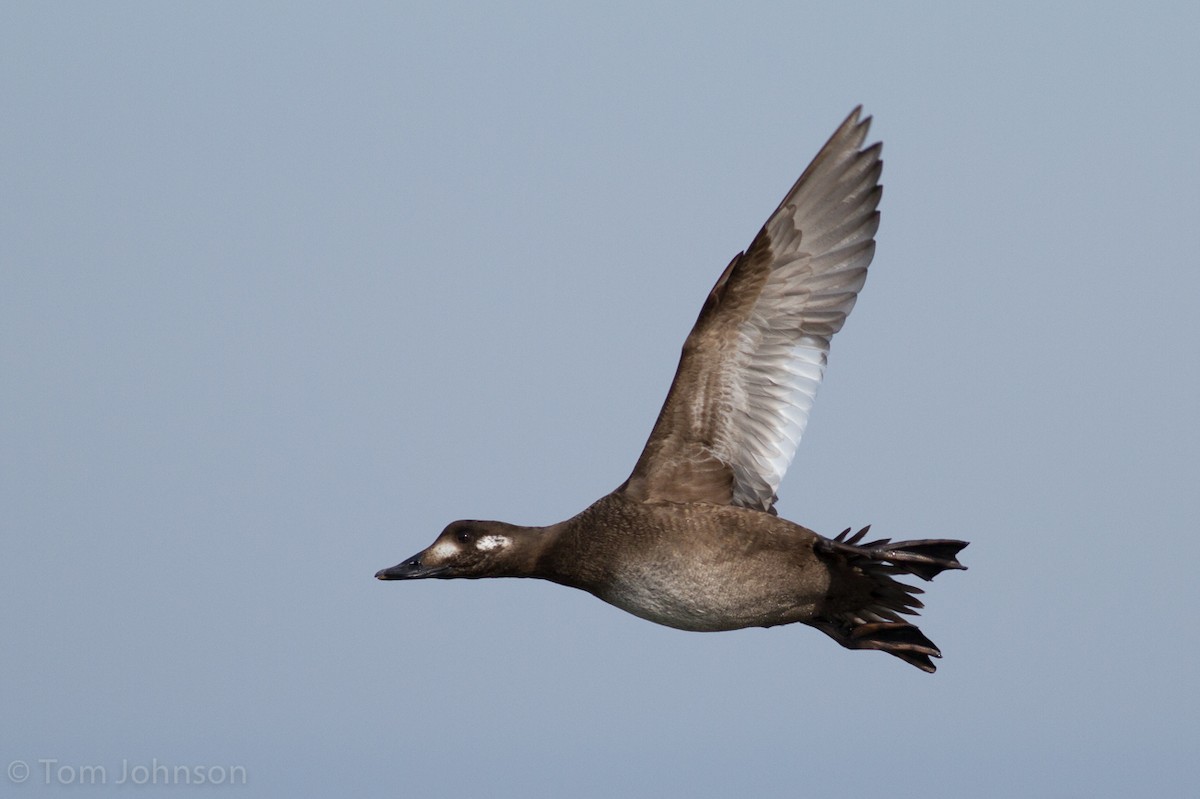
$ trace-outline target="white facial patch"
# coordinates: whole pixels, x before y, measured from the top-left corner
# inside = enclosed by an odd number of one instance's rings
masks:
[[[476,544],[477,549],[484,551],[491,551],[508,547],[511,543],[509,538],[503,535],[489,534],[480,538]]]
[[[435,562],[440,562],[447,561],[457,556],[460,551],[460,547],[453,542],[443,541],[436,544],[430,549],[429,554],[434,557]]]

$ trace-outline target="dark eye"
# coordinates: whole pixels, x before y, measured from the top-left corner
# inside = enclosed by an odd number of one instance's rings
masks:
[[[472,535],[469,531],[464,529],[457,532],[456,537],[457,541],[461,543],[469,543],[472,539]]]

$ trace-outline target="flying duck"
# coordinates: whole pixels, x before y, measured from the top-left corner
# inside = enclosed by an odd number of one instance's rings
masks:
[[[904,615],[917,615],[922,590],[893,578],[902,573],[928,581],[945,569],[964,569],[955,556],[968,542],[944,539],[864,541],[869,528],[828,538],[776,515],[777,491],[803,433],[825,366],[832,336],[840,330],[865,282],[879,222],[881,143],[863,147],[870,121],[855,109],[814,158],[745,251],[735,256],[712,288],[685,343],[675,378],[645,448],[628,478],[618,488],[568,520],[542,527],[525,527],[497,521],[455,520],[423,551],[375,575],[379,580],[533,577],[580,589],[641,618],[682,630],[713,631],[802,623],[820,630],[846,648],[881,650],[929,673],[941,651]]]

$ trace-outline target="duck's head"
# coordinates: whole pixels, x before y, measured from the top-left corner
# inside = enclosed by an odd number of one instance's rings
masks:
[[[500,522],[463,520],[451,523],[428,548],[392,567],[380,570],[375,576],[381,580],[475,578],[505,576],[517,576],[518,562],[525,560],[518,555],[523,548],[522,528]]]

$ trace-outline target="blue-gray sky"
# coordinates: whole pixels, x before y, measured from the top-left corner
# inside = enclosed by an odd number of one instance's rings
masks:
[[[0,11],[0,517],[3,526],[0,766],[23,760],[33,771],[15,795],[84,794],[38,762],[106,766],[109,782],[86,795],[118,795],[121,762],[244,766],[246,796],[326,796],[368,790],[406,796],[1185,796],[1194,790],[1200,704],[1195,688],[1200,436],[1200,249],[1197,151],[1200,6],[1193,3],[703,3],[335,5],[12,2]],[[922,627],[947,655],[931,677],[879,653],[848,652],[804,626],[693,635],[639,621],[582,593],[534,581],[376,583],[373,572],[419,550],[455,517],[547,524],[573,514],[623,480],[641,451],[702,298],[837,124],[859,102],[876,118],[871,138],[884,140],[882,224],[869,281],[833,352],[807,433],[781,489],[780,513],[826,534],[870,522],[881,536],[969,538],[968,572],[944,574],[930,588]]]

